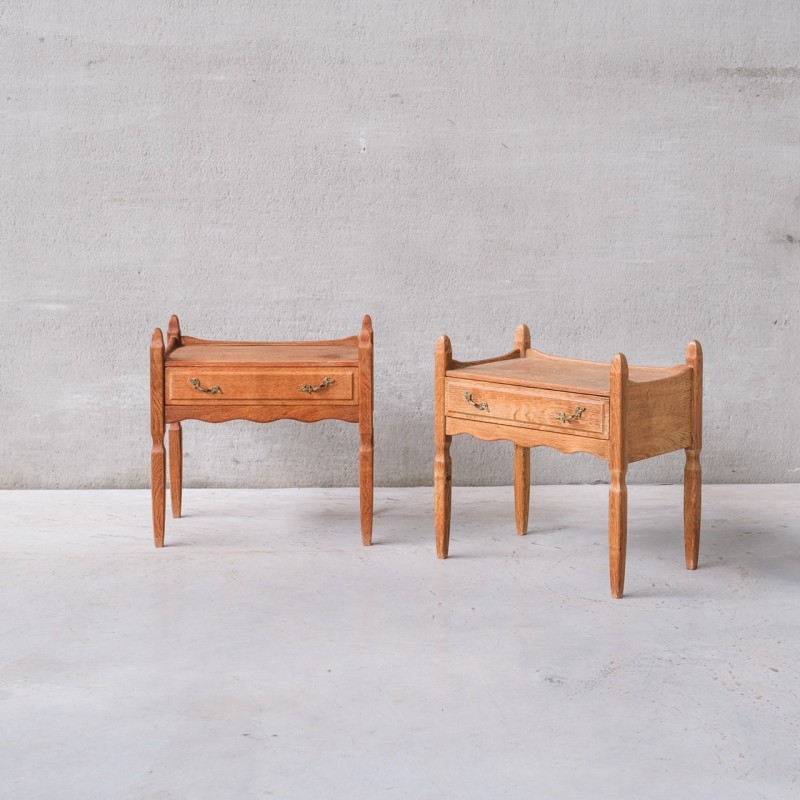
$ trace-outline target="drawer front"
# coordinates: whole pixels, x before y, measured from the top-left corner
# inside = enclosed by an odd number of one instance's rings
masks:
[[[270,401],[285,403],[331,403],[344,404],[357,402],[356,370],[337,368],[286,368],[280,369],[213,367],[194,368],[184,367],[166,367],[166,402],[188,404]]]
[[[446,382],[445,403],[447,415],[526,426],[600,438],[608,438],[608,402],[606,398],[538,389],[504,386],[483,382],[447,378]]]

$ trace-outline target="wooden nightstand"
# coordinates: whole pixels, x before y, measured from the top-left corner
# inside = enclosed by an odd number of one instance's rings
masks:
[[[151,387],[152,491],[154,536],[156,548],[164,545],[166,474],[165,425],[169,425],[170,485],[173,517],[181,516],[182,472],[182,420],[193,419],[216,423],[237,419],[264,422],[288,419],[310,422],[333,418],[360,425],[360,492],[362,544],[371,545],[373,513],[373,331],[370,317],[365,315],[360,335],[332,341],[288,342],[222,342],[182,336],[177,316],[172,317],[168,327],[166,349],[160,328],[154,331],[150,349]]]
[[[522,325],[517,329],[514,351],[500,357],[472,362],[455,362],[448,337],[441,337],[436,350],[435,423],[435,503],[437,554],[446,559],[449,546],[451,491],[450,445],[453,434],[470,434],[484,440],[509,440],[515,444],[515,499],[517,532],[523,534],[527,532],[530,489],[530,448],[545,445],[566,453],[589,452],[609,462],[611,477],[609,510],[610,575],[612,596],[619,598],[623,595],[627,533],[627,503],[626,472],[630,463],[684,448],[686,455],[684,478],[684,530],[686,567],[693,570],[697,565],[700,533],[702,417],[702,348],[696,340],[688,345],[685,365],[666,367],[629,367],[625,356],[618,353],[610,364],[554,357],[531,349],[528,326]]]

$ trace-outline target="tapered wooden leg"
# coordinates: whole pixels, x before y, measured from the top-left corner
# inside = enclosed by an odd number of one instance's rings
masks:
[[[374,465],[373,390],[373,367],[374,335],[370,315],[364,315],[359,342],[359,394],[360,468],[360,504],[362,545],[367,546],[372,544],[373,520]]]
[[[181,422],[169,424],[169,466],[172,515],[175,518],[181,518],[182,494],[182,431]]]
[[[515,454],[514,475],[516,527],[518,535],[525,535],[528,529],[530,493],[530,448],[515,445]]]
[[[687,449],[684,476],[684,519],[685,559],[687,569],[693,570],[697,568],[699,552],[701,513],[701,499],[702,473],[698,451]]]
[[[360,501],[362,544],[368,546],[372,544],[373,513],[374,460],[374,448],[373,437],[371,433],[366,436],[362,434],[360,452]]]
[[[623,597],[625,573],[627,538],[627,501],[626,470],[612,470],[609,497],[609,547],[611,591],[613,597],[619,598]]]
[[[437,554],[440,559],[444,559],[448,557],[450,533],[452,471],[452,463],[450,452],[451,436],[445,436],[441,446],[437,447],[434,474],[434,502]]]
[[[612,361],[610,376],[610,403],[609,462],[611,479],[609,497],[609,553],[611,593],[614,598],[622,598],[624,589],[627,539],[627,493],[626,478],[628,466],[627,449],[627,428],[628,368],[627,359],[619,352]]]
[[[165,428],[164,391],[164,352],[163,335],[161,329],[156,329],[151,340],[150,351],[150,366],[151,380],[150,384],[152,449],[151,454],[151,485],[154,541],[156,547],[163,547],[164,543],[166,488],[166,453],[164,445]]]
[[[435,393],[434,428],[436,452],[434,466],[434,495],[435,529],[437,556],[441,559],[447,559],[449,550],[452,474],[452,463],[450,454],[451,436],[446,434],[445,389],[446,372],[452,362],[452,352],[450,340],[447,336],[442,336],[437,342],[435,362]]]
[[[703,354],[701,344],[695,340],[689,343],[686,354],[686,364],[692,368],[693,379],[691,411],[692,433],[691,447],[686,449],[686,461],[684,475],[684,520],[685,560],[687,569],[694,570],[698,565],[701,522],[701,513],[702,473],[700,461],[700,455],[702,447],[702,414]]]
[[[156,547],[163,547],[164,543],[166,488],[166,453],[164,445],[164,439],[163,434],[153,438],[153,445],[151,453],[152,485],[152,500],[154,541]]]

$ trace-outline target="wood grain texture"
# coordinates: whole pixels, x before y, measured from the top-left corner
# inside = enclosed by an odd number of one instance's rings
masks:
[[[490,360],[482,362],[474,362],[468,366],[458,368],[457,377],[477,379],[514,386],[522,386],[560,391],[598,395],[607,397],[610,391],[609,368],[608,363],[586,361],[555,357],[530,348],[525,359],[511,357],[504,360]],[[636,382],[656,380],[684,371],[685,367],[681,365],[676,367],[652,367],[632,366],[629,370],[629,380]]]
[[[505,354],[498,356],[484,359],[469,361],[458,361],[451,358],[450,365],[450,369],[460,369],[488,364],[493,364],[506,361],[519,359],[520,355],[519,351],[516,349]]]
[[[691,441],[691,422],[692,374],[690,369],[684,368],[681,372],[669,377],[645,383],[629,383],[627,424],[628,464],[637,461],[688,447]]]
[[[589,395],[541,390],[514,386],[506,386],[475,380],[465,380],[448,376],[445,380],[445,402],[447,415],[472,418],[484,422],[523,425],[555,431],[600,438],[608,438],[608,399]],[[568,422],[561,421],[557,415],[562,414],[569,418],[582,408],[580,416]]]
[[[530,333],[526,325],[517,327],[514,351],[498,358],[469,363],[453,361],[450,342],[445,336],[437,348],[436,411],[435,415],[437,452],[435,487],[438,550],[441,558],[448,554],[450,501],[450,438],[463,433],[488,441],[507,440],[515,444],[515,514],[518,533],[524,533],[528,528],[530,491],[530,448],[548,446],[565,453],[588,452],[610,463],[609,514],[609,565],[612,596],[623,597],[627,546],[627,470],[630,462],[685,448],[686,455],[684,509],[686,562],[689,569],[696,568],[699,543],[701,475],[699,455],[702,445],[702,352],[698,342],[690,343],[685,364],[663,367],[629,366],[624,355],[618,353],[610,364],[564,359],[544,354],[530,347]]]
[[[530,498],[531,470],[531,448],[515,445],[514,450],[514,481],[515,515],[516,528],[519,535],[526,535],[528,528]]]
[[[210,343],[184,336],[182,345],[169,354],[168,364],[199,367],[223,367],[232,366],[279,367],[283,366],[328,368],[333,367],[358,367],[358,339],[346,340],[342,343],[327,344],[307,343]]]
[[[166,491],[166,454],[164,444],[165,427],[164,408],[164,347],[163,334],[160,329],[156,329],[152,336],[150,350],[150,392],[152,448],[151,453],[151,487],[154,542],[156,547],[163,547],[164,543]]]
[[[446,432],[450,437],[461,434],[468,434],[485,441],[508,441],[523,447],[547,446],[565,454],[584,452],[591,454],[608,461],[609,440],[545,430],[496,422],[491,424],[469,418],[449,416],[446,419]]]
[[[171,505],[173,518],[180,518],[182,510],[182,463],[183,459],[182,430],[180,422],[169,423],[169,468]]]
[[[363,319],[358,348],[359,358],[358,378],[360,449],[359,459],[360,489],[360,505],[362,544],[366,546],[371,545],[373,529],[374,465],[373,396],[373,363],[374,337],[371,318],[367,314]]]
[[[609,496],[609,540],[611,593],[616,598],[622,598],[624,589],[627,539],[627,492],[626,477],[628,465],[626,440],[627,422],[628,369],[626,357],[622,354],[617,354],[612,361],[610,373],[610,429],[609,456],[611,480]]]
[[[514,480],[515,520],[518,535],[524,535],[528,532],[531,485],[531,448],[515,445],[514,456]],[[527,324],[520,324],[517,328],[515,334],[515,348],[519,351],[519,358],[525,358],[531,346],[531,335]]]
[[[703,363],[703,353],[700,343],[694,339],[687,347],[686,362],[691,369],[692,375],[691,416],[691,441],[685,451],[686,459],[684,474],[684,519],[685,561],[687,569],[694,570],[698,566],[701,520],[702,470],[700,460],[702,445]]]
[[[452,463],[450,453],[451,436],[446,433],[445,390],[445,374],[452,364],[452,350],[449,338],[443,335],[437,342],[435,360],[435,405],[434,418],[436,450],[434,468],[434,502],[436,542],[437,554],[440,559],[447,559],[449,551],[452,484]]]
[[[342,347],[353,348],[358,348],[360,334],[329,340],[317,340],[299,341],[295,340],[279,341],[252,341],[236,340],[238,341],[209,339],[190,336],[183,336],[183,344],[188,345],[221,345],[227,347],[248,348],[253,346],[282,349],[286,347],[291,348],[312,348],[312,353],[315,348],[338,348]]]
[[[523,323],[518,326],[515,332],[515,348],[518,352],[520,358],[525,358],[531,347],[531,336],[529,328],[526,324]]]
[[[373,401],[373,335],[371,319],[365,315],[360,335],[334,340],[302,342],[228,342],[183,336],[177,316],[171,317],[168,328],[168,345],[165,352],[161,330],[155,332],[151,346],[151,383],[152,485],[155,545],[163,547],[166,480],[165,424],[169,424],[170,480],[173,516],[180,517],[182,501],[182,431],[180,423],[188,419],[217,423],[240,419],[264,423],[287,419],[310,423],[332,418],[360,425],[360,512],[362,542],[368,545],[372,540],[374,466]],[[314,391],[302,390],[305,384]]]
[[[182,345],[182,339],[179,319],[176,315],[172,315],[169,321],[167,329],[167,343],[165,351],[165,360],[171,352]]]
[[[259,404],[237,404],[197,406],[178,404],[166,406],[166,419],[168,423],[183,421],[192,419],[212,423],[218,423],[236,420],[244,420],[253,422],[266,423],[287,419],[308,423],[312,423],[327,419],[334,419],[346,422],[357,423],[359,419],[359,406],[351,404],[343,405],[321,404],[313,406],[307,404],[303,405],[263,403]]]
[[[166,370],[166,398],[168,403],[198,405],[242,402],[247,403],[269,401],[278,403],[305,404],[341,404],[347,402],[354,404],[358,403],[357,379],[357,368],[302,368],[246,367],[184,367],[172,366],[168,363]],[[204,389],[218,388],[219,392],[204,391],[193,386],[196,379]],[[317,390],[307,393],[301,388],[306,384]],[[325,385],[326,380],[334,382]]]

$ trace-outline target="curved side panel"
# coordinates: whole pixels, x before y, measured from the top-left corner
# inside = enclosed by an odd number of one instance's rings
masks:
[[[357,345],[359,340],[358,335],[331,340],[313,340],[291,341],[239,341],[207,339],[184,335],[181,340],[183,344],[192,345],[202,344],[209,345],[247,346],[268,344],[273,346],[306,344],[311,345]]]
[[[506,440],[523,447],[547,446],[566,454],[578,452],[587,452],[605,460],[609,458],[609,446],[607,440],[595,439],[494,423],[486,423],[451,417],[447,417],[447,435],[469,434],[486,441]]]
[[[316,422],[326,419],[335,419],[347,422],[358,422],[358,406],[353,405],[339,406],[334,405],[316,406],[239,405],[207,407],[208,406],[168,406],[166,410],[167,422],[172,423],[191,419],[215,423],[236,420],[244,420],[265,423],[288,419],[309,423]]]

